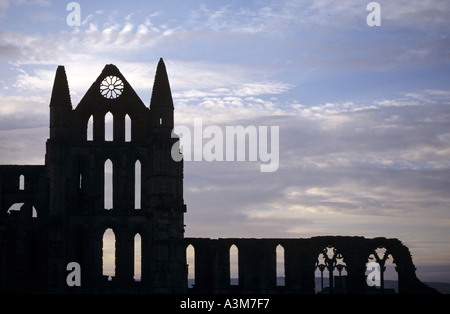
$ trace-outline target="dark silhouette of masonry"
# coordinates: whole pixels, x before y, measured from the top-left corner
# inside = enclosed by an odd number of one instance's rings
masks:
[[[174,161],[171,151],[178,139],[171,134],[174,127],[174,107],[166,68],[162,58],[157,67],[150,104],[146,107],[116,66],[110,64],[106,66],[76,107],[72,106],[69,88],[64,67],[57,67],[50,103],[50,136],[46,143],[45,165],[0,165],[0,292],[27,293],[162,293],[166,294],[205,293],[315,293],[315,277],[318,272],[329,285],[322,289],[322,293],[387,293],[383,286],[383,269],[387,257],[393,258],[398,276],[398,293],[438,293],[417,279],[409,249],[397,239],[332,236],[324,236],[305,239],[234,239],[184,238],[184,216],[186,209],[183,197],[183,161]],[[107,229],[112,229],[115,240],[115,268],[113,277],[103,275],[103,237]],[[373,288],[367,284],[366,264],[372,260],[381,264],[380,283]],[[195,284],[188,288],[188,270],[186,253],[188,246],[193,246],[195,254]],[[141,275],[139,281],[134,278],[135,235],[141,237]],[[277,280],[276,249],[281,246],[284,251],[284,282],[280,285]],[[230,249],[234,245],[238,252],[238,278],[233,282],[230,277]],[[71,285],[68,277],[75,274],[66,266],[74,261],[80,266],[80,285]],[[112,176],[112,190],[105,193],[106,175]],[[112,132],[107,131],[106,117],[112,117]],[[381,256],[376,252],[380,247],[386,251]],[[139,201],[136,201],[136,189],[139,189]]]

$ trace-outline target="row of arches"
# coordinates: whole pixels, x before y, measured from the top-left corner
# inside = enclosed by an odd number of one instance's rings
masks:
[[[109,209],[114,208],[114,181],[113,179],[114,175],[114,171],[113,162],[109,159],[107,159],[104,164],[104,208]],[[142,166],[140,160],[136,160],[134,168],[134,209],[141,209],[141,196]],[[82,183],[82,175],[80,175],[80,190]]]
[[[334,247],[330,245],[323,249],[323,250],[319,255],[315,267],[315,277],[320,279],[320,286],[315,288],[317,292],[329,291],[330,289],[341,290],[345,289],[346,284],[345,280],[347,273],[347,263],[346,263],[343,255]],[[371,287],[376,287],[383,290],[385,289],[385,278],[390,280],[393,282],[389,287],[398,293],[398,275],[395,269],[392,256],[385,247],[377,247],[367,258],[365,275],[367,278],[367,284]],[[372,275],[373,270],[378,273]],[[372,268],[375,263],[376,269]]]
[[[118,118],[119,119],[117,125],[121,125],[120,130],[117,130],[114,115],[109,111],[100,119],[93,115],[89,116],[87,123],[86,130],[87,128],[86,139],[88,141],[92,141],[97,140],[95,137],[96,132],[95,129],[97,126],[101,129],[102,125],[104,130],[103,140],[108,142],[114,141],[116,139],[122,139],[126,142],[132,142],[132,120],[129,114],[124,114],[126,115]],[[156,123],[163,126],[163,117],[161,113]],[[118,132],[116,137],[115,132]],[[123,135],[119,133],[124,132]],[[99,140],[102,140],[100,137]]]
[[[311,265],[311,269],[314,269],[315,285],[315,290],[318,294],[332,289],[335,291],[343,291],[346,287],[347,265],[343,255],[334,247],[330,245],[324,248],[318,255],[315,265]],[[375,262],[379,265],[380,272],[377,278],[378,283],[374,283],[375,289],[385,289],[385,279],[392,281],[391,289],[398,293],[398,276],[392,256],[385,247],[379,247],[367,257],[366,269],[365,276],[374,279],[369,275],[372,270],[369,266]],[[229,248],[229,282],[230,286],[239,286],[239,248],[233,243]],[[276,287],[284,287],[286,283],[285,262],[285,248],[280,244],[275,247],[276,265]],[[195,288],[195,249],[193,245],[189,244],[186,249],[186,257],[188,272],[188,288]]]
[[[7,211],[8,215],[12,213],[10,212],[21,213],[28,212],[24,214],[29,214],[29,218],[36,218],[38,217],[38,213],[36,208],[33,206],[23,202],[21,203],[15,203],[11,205]]]
[[[110,282],[116,275],[115,271],[116,267],[116,250],[115,246],[116,244],[114,231],[110,227],[104,231],[102,242],[102,275],[107,277]],[[142,277],[142,239],[140,234],[136,233],[134,237],[134,254],[133,258],[134,262],[133,269],[133,277],[135,281],[140,281]]]
[[[114,117],[112,113],[108,112],[104,117],[104,141],[114,141]],[[125,129],[124,138],[125,142],[131,142],[132,140],[131,130],[132,126],[132,121],[129,115],[126,113],[124,120]],[[94,124],[96,125],[98,123],[92,114],[88,119],[87,126],[87,136],[86,141],[94,141]]]
[[[230,280],[230,285],[233,286],[239,285],[239,251],[237,245],[231,245],[229,250]],[[278,245],[276,248],[276,266],[277,286],[285,286],[284,249],[282,245]],[[188,269],[188,288],[192,288],[195,284],[195,247],[191,244],[186,248],[186,258]]]

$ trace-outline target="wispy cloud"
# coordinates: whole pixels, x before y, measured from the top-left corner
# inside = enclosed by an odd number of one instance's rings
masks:
[[[301,237],[332,234],[399,237],[412,240],[406,235],[412,226],[425,238],[432,240],[435,236],[427,232],[429,228],[443,231],[450,226],[448,189],[450,185],[449,160],[450,113],[446,98],[447,91],[425,91],[391,100],[375,101],[371,105],[359,106],[355,103],[341,104],[324,104],[316,109],[318,115],[305,115],[295,109],[287,109],[278,117],[253,117],[232,122],[244,125],[280,125],[280,168],[276,173],[260,174],[252,163],[206,163],[186,162],[186,200],[188,204],[187,231],[189,236],[199,236],[211,232],[207,226],[219,219],[224,227],[214,231],[221,236],[252,236],[259,234],[265,237],[276,236]],[[236,117],[241,117],[242,108],[232,107]],[[429,219],[422,219],[425,208]],[[446,258],[434,256],[443,263]]]
[[[336,2],[322,0],[219,3],[194,1],[177,3],[176,11],[170,1],[159,4],[111,1],[107,7],[91,2],[82,5],[82,26],[71,28],[65,24],[66,7],[49,1],[0,1],[0,65],[3,75],[0,82],[0,133],[1,163],[43,164],[48,133],[48,105],[57,64],[65,66],[74,108],[106,64],[115,64],[148,106],[157,62],[163,56],[167,68],[175,105],[175,124],[191,126],[195,118],[202,118],[205,125],[280,125],[280,168],[274,173],[260,173],[258,162],[185,162],[185,200],[188,205],[186,219],[188,236],[233,236],[290,237],[330,234],[355,234],[369,236],[394,236],[406,241],[429,241],[435,243],[447,235],[450,223],[448,190],[450,186],[450,91],[446,86],[449,61],[449,20],[450,2],[445,0],[423,1],[416,0],[380,1],[382,26],[374,29],[366,26],[367,2],[348,0]],[[440,245],[433,260],[448,263]],[[427,260],[427,249],[419,246],[420,259]]]

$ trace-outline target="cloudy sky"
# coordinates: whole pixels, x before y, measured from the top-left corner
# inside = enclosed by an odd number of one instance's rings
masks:
[[[260,172],[261,162],[185,161],[186,237],[309,237],[321,235],[358,235],[371,238],[380,236],[398,238],[410,248],[419,278],[426,281],[450,281],[450,21],[450,2],[446,0],[412,0],[378,1],[381,8],[381,25],[370,27],[367,22],[369,0],[237,1],[78,1],[81,11],[79,27],[67,22],[69,1],[30,0],[0,0],[0,164],[43,164],[49,117],[48,105],[57,65],[65,65],[74,108],[106,64],[115,64],[145,103],[149,104],[155,71],[159,58],[164,58],[173,94],[176,125],[192,127],[195,119],[201,119],[204,128],[212,124],[224,130],[228,126],[279,126],[279,166],[276,172]]]

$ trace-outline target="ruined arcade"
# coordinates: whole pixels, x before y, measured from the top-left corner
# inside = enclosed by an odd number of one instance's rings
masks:
[[[398,272],[398,293],[436,293],[417,278],[409,249],[397,239],[330,236],[305,239],[217,239],[184,237],[184,218],[186,207],[183,197],[183,161],[172,160],[171,151],[178,139],[171,134],[174,127],[174,108],[168,76],[164,62],[160,59],[156,71],[150,104],[146,107],[117,67],[111,64],[106,66],[75,108],[72,104],[67,77],[63,65],[57,68],[50,103],[50,135],[46,144],[45,165],[0,165],[0,292],[87,293],[160,293],[169,294],[192,293],[315,293],[314,277],[317,269],[329,272],[330,293],[363,293],[372,291],[366,285],[365,267],[370,257],[383,265],[383,256],[378,257],[376,250],[383,247],[393,258]],[[112,229],[115,236],[115,275],[112,279],[103,275],[103,255],[102,240],[106,229]],[[230,284],[230,248],[233,244],[239,251],[239,284]],[[278,245],[284,248],[285,283],[281,286],[277,285],[275,252]],[[77,262],[82,268],[81,286],[67,286],[67,264]],[[135,235],[141,236],[141,278],[138,282],[133,278]],[[195,285],[189,288],[186,250],[189,245],[195,249]],[[108,171],[112,177],[111,200],[105,201],[105,176]],[[111,117],[113,128],[111,133],[107,133],[105,120]],[[9,210],[15,204],[22,204],[19,210]],[[337,270],[345,270],[345,276],[335,274]],[[140,184],[136,184],[137,169],[139,169]],[[135,189],[140,189],[138,202],[135,197]]]

